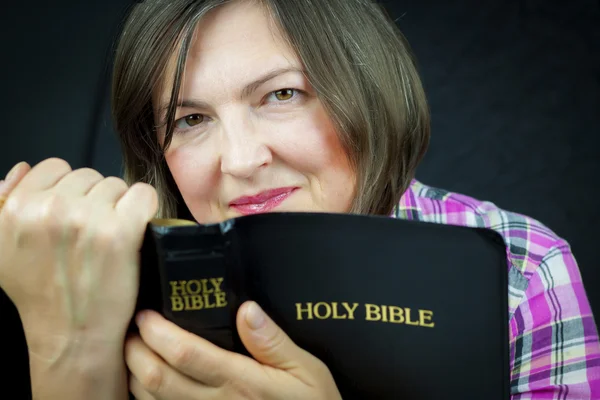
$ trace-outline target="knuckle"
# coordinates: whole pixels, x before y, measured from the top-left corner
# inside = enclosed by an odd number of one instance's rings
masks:
[[[275,333],[264,342],[265,351],[271,354],[278,353],[286,345],[287,337],[281,329],[277,329]]]
[[[84,230],[87,226],[89,221],[89,211],[82,207],[71,207],[68,213],[64,218],[65,228],[66,229],[71,232],[80,232]]]
[[[139,380],[144,389],[149,392],[153,394],[160,393],[164,385],[165,378],[164,377],[164,373],[161,368],[156,365],[151,365],[146,369],[145,373],[141,376]]]
[[[58,193],[49,193],[48,196],[39,203],[38,218],[47,228],[54,230],[60,228],[62,224],[57,216],[62,214],[62,213],[67,207],[67,199],[62,195]]]
[[[0,227],[2,230],[2,241],[12,236],[19,248],[25,247],[27,243],[29,243],[32,236],[40,227],[39,223],[33,218],[24,218],[25,213],[21,212],[26,208],[25,202],[20,198],[13,195],[7,199],[1,214],[2,220]]]
[[[63,172],[61,173],[66,173],[72,171],[72,167],[66,160],[54,157],[45,160],[40,163],[46,169],[54,171],[58,173]]]
[[[126,182],[122,179],[114,176],[111,176],[104,178],[104,182],[109,186],[122,190],[127,190],[128,186]]]
[[[134,187],[142,189],[153,189],[153,186],[147,183],[143,182],[137,182],[130,186],[133,188]]]
[[[315,371],[315,375],[319,377],[329,377],[331,376],[331,372],[325,363],[320,360],[315,358],[314,360],[313,369]]]
[[[196,352],[193,346],[188,345],[180,341],[178,341],[173,345],[172,349],[169,362],[176,368],[180,369],[184,369],[193,363],[196,357]]]
[[[51,194],[42,197],[36,196],[28,199],[18,196],[12,196],[8,199],[2,214],[3,222],[10,226],[11,234],[18,248],[28,247],[31,243],[35,242],[36,238],[46,237],[53,238],[50,240],[62,240],[65,234],[64,223],[59,217],[61,210],[64,209],[64,200],[59,196]]]
[[[84,167],[73,171],[73,173],[77,173],[83,175],[84,177],[99,180],[104,178],[102,174],[96,170],[92,169],[93,168]]]
[[[16,221],[24,208],[24,204],[23,200],[19,197],[15,195],[8,197],[2,209],[3,217],[5,217],[11,221]]]
[[[138,182],[131,186],[130,190],[135,191],[136,195],[142,197],[149,197],[156,196],[157,194],[156,189],[152,186],[146,183]]]
[[[132,212],[140,218],[146,220],[152,217],[158,210],[159,203],[158,196],[156,189],[150,185],[143,183],[135,183],[129,190],[126,195],[128,197],[127,206],[129,208],[135,206],[135,208]]]

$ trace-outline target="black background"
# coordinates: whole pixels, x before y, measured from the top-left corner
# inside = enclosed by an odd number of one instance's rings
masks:
[[[451,2],[412,0],[384,2],[412,45],[417,56],[432,110],[433,134],[430,149],[416,177],[425,183],[491,201],[504,208],[531,216],[543,222],[571,243],[581,269],[588,294],[596,313],[600,313],[600,268],[596,254],[598,246],[600,164],[598,160],[600,140],[600,3],[596,0],[551,1],[537,0],[459,0]],[[33,164],[53,155],[68,160],[73,167],[92,166],[107,175],[120,175],[120,157],[109,115],[109,65],[112,42],[130,0],[81,1],[71,0],[54,3],[35,0],[3,4],[0,16],[1,87],[0,176],[21,159]]]

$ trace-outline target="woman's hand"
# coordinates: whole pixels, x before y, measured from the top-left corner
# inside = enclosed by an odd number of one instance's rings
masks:
[[[29,347],[33,391],[45,397],[59,398],[79,397],[78,388],[84,391],[93,387],[109,389],[124,377],[123,346],[128,325],[134,312],[139,282],[139,251],[147,224],[156,213],[158,202],[155,190],[147,184],[137,184],[129,188],[120,178],[106,177],[91,169],[72,170],[64,160],[48,159],[19,174],[20,181],[8,179],[0,190],[4,192],[11,187],[0,215],[0,285],[11,299],[19,311]],[[121,388],[114,387],[112,399],[122,395],[125,385],[121,382]],[[80,393],[87,398],[101,393]]]
[[[141,336],[130,337],[126,344],[126,362],[131,372],[130,389],[138,400],[199,400],[225,399],[298,400],[304,399],[317,400],[337,400],[341,397],[329,370],[323,363],[294,344],[288,336],[253,302],[247,302],[240,309],[237,316],[237,328],[243,343],[254,359],[222,349],[205,340],[178,327],[155,312],[144,311],[136,318]]]

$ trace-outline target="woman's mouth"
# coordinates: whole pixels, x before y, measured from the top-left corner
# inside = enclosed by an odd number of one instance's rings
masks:
[[[229,205],[232,208],[236,210],[243,215],[247,215],[270,212],[280,205],[284,201],[294,192],[299,188],[297,187],[285,187],[281,188],[273,189],[261,192],[259,194],[251,196],[243,196],[232,201]]]

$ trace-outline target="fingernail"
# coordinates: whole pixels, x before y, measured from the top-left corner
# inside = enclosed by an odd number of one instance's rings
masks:
[[[137,326],[138,324],[138,326],[143,323],[147,316],[147,312],[143,311],[142,311],[138,313],[137,314],[135,318],[136,324]]]
[[[20,162],[14,166],[8,173],[6,176],[5,180],[8,181],[10,181],[15,175],[24,163],[25,162]]]
[[[249,327],[254,330],[257,330],[263,327],[266,323],[266,316],[264,312],[258,304],[254,302],[251,302],[247,309],[246,314],[246,321]]]

